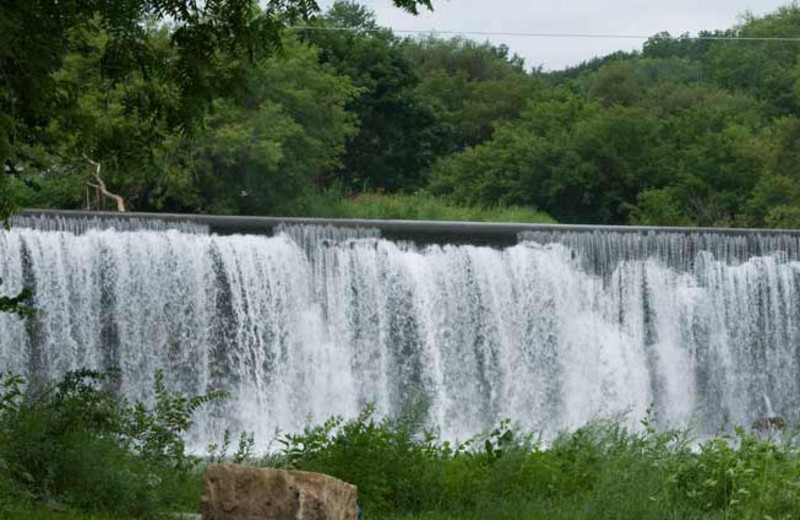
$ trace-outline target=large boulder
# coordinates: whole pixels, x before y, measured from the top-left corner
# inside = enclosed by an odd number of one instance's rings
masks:
[[[202,519],[207,520],[355,520],[357,516],[357,488],[336,478],[316,473],[230,465],[216,465],[208,467],[204,473],[204,488],[202,498]]]

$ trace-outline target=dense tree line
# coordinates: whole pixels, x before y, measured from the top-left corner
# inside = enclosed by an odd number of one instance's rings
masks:
[[[89,160],[101,165],[105,185],[135,210],[262,214],[316,214],[320,200],[369,193],[430,193],[450,204],[485,207],[526,206],[538,208],[565,222],[672,225],[800,227],[800,172],[796,158],[800,136],[800,44],[795,42],[652,37],[639,52],[611,54],[568,70],[547,73],[529,68],[507,48],[463,39],[401,38],[378,25],[368,8],[342,1],[321,15],[311,1],[273,1],[263,10],[254,2],[205,2],[207,12],[194,12],[189,1],[141,0],[76,2],[67,16],[40,19],[32,16],[49,1],[12,3],[16,16],[3,16],[0,74],[13,78],[0,87],[0,157],[5,161],[3,200],[31,206],[105,207]],[[764,17],[747,17],[736,27],[703,35],[731,37],[796,37],[800,32],[800,6],[790,5]],[[427,1],[398,0],[396,4],[413,12]]]
[[[431,169],[433,192],[448,195],[461,202],[535,205],[562,221],[667,225],[800,227],[800,166],[796,159],[800,134],[800,70],[797,66],[800,47],[796,42],[675,38],[663,34],[650,39],[639,53],[620,53],[565,71],[544,75],[545,87],[528,100],[520,118],[498,126],[490,140],[439,161]],[[800,7],[794,4],[762,18],[749,17],[733,30],[702,34],[714,37],[792,37],[800,33]]]
[[[351,117],[337,109],[352,92],[347,83],[316,62],[314,49],[306,49],[285,38],[286,27],[311,20],[320,11],[314,0],[229,0],[9,0],[0,7],[0,220],[20,204],[60,206],[92,205],[87,189],[107,185],[128,200],[133,208],[213,209],[226,207],[230,189],[217,193],[221,200],[204,200],[208,208],[198,205],[197,194],[209,195],[218,188],[219,179],[208,179],[208,173],[227,175],[233,167],[236,179],[221,181],[247,194],[253,172],[266,165],[265,179],[279,165],[290,189],[308,179],[291,178],[336,161],[336,144],[328,150],[329,136],[314,134],[321,120],[342,118],[341,128],[320,130],[348,135]],[[421,7],[431,8],[430,0],[393,0],[394,5],[415,14]],[[301,172],[287,172],[280,161],[300,155],[309,162],[298,166]],[[225,141],[237,141],[238,150],[218,154]],[[97,163],[102,165],[106,182],[88,173]],[[314,99],[321,92],[334,98],[328,107],[326,99]],[[306,137],[314,150],[300,150]],[[276,211],[270,208],[264,200],[258,211]],[[325,85],[331,81],[343,88]],[[277,201],[281,195],[269,193]]]

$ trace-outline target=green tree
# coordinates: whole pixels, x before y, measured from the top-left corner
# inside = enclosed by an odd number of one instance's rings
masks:
[[[437,108],[438,118],[443,122],[447,141],[443,147],[445,152],[457,151],[469,146],[474,146],[489,139],[497,124],[518,118],[528,101],[541,87],[539,79],[525,71],[523,59],[516,55],[511,55],[507,47],[475,42],[459,38],[444,40],[432,37],[417,41],[405,41],[404,53],[414,64],[420,79],[416,91],[432,106]]]
[[[173,0],[63,1],[42,0],[5,2],[0,9],[0,80],[0,160],[5,172],[15,173],[41,158],[27,154],[29,146],[48,146],[43,135],[55,114],[75,107],[61,97],[55,72],[60,68],[69,49],[74,30],[96,18],[107,32],[109,39],[103,46],[103,77],[120,82],[126,81],[131,71],[140,70],[152,73],[164,65],[146,43],[146,32],[142,25],[147,19],[171,17],[173,26],[170,37],[179,57],[171,64],[180,72],[183,113],[188,117],[196,108],[198,99],[207,98],[211,79],[233,86],[233,74],[225,74],[217,68],[213,57],[218,50],[223,48],[233,56],[240,56],[262,47],[266,40],[275,44],[278,34],[278,19],[274,9],[254,18],[253,1],[235,0],[231,2],[207,2],[199,6],[193,2]],[[5,199],[3,206],[10,210],[13,202]],[[41,169],[52,168],[54,164],[43,164]],[[303,11],[310,7],[303,2]]]
[[[795,92],[797,59],[800,54],[800,47],[797,43],[773,41],[757,42],[734,42],[718,42],[710,47],[702,59],[705,63],[710,79],[718,85],[735,92],[745,92],[765,102],[765,107],[771,116],[782,116],[796,113],[800,108]],[[800,6],[792,4],[760,18],[748,15],[737,29],[736,35],[744,37],[795,38],[800,30]]]
[[[36,163],[29,163],[16,182],[19,202],[36,207],[92,207],[98,194],[89,187],[89,172],[94,169],[88,159],[101,164],[104,180],[124,197],[130,208],[153,207],[152,201],[171,188],[169,180],[162,175],[164,168],[159,156],[166,143],[181,132],[179,126],[182,119],[180,79],[168,69],[151,69],[148,75],[137,69],[129,71],[124,82],[105,74],[106,58],[113,40],[96,18],[71,29],[69,41],[70,51],[65,55],[61,69],[52,74],[56,94],[65,106],[51,117],[46,128],[40,132],[40,140],[31,146],[17,145],[27,156],[37,158]],[[170,43],[166,27],[147,27],[147,45],[165,64],[178,57]]]
[[[189,203],[180,209],[225,213],[258,214],[291,214],[300,196],[316,188],[320,180],[340,166],[346,140],[356,133],[355,117],[345,110],[345,105],[359,94],[347,78],[337,76],[330,67],[319,63],[317,49],[287,37],[281,55],[262,61],[252,68],[247,78],[246,97],[234,100],[222,98],[215,100],[212,113],[203,120],[204,131],[177,143],[176,151],[177,163],[169,166],[186,172],[185,177],[196,179],[193,196],[184,198]]]
[[[403,53],[403,44],[390,30],[377,27],[373,13],[364,7],[350,2],[336,2],[320,22],[321,28],[332,27],[348,30],[314,30],[304,32],[304,38],[321,49],[320,58],[322,62],[335,68],[338,73],[348,77],[362,94],[348,104],[348,109],[358,117],[360,131],[348,141],[342,166],[327,176],[327,185],[341,184],[346,188],[358,191],[370,189],[393,191],[420,186],[425,169],[442,151],[442,129],[435,110],[415,91],[419,78],[411,62]]]
[[[605,110],[595,103],[586,102],[566,90],[559,98],[532,102],[519,122],[500,126],[491,141],[440,162],[434,169],[434,188],[438,193],[449,194],[457,200],[488,205],[494,203],[532,205],[552,213],[558,220],[615,223],[624,221],[626,214],[625,203],[636,197],[641,180],[658,174],[658,121],[640,108],[615,106]]]
[[[172,70],[177,81],[176,117],[164,119],[175,129],[189,132],[205,114],[215,97],[236,95],[249,66],[255,59],[273,54],[280,47],[282,30],[286,24],[301,19],[308,19],[319,10],[314,0],[270,0],[262,10],[257,0],[238,0],[199,2],[187,0],[11,0],[0,5],[0,166],[0,218],[6,218],[15,205],[5,181],[8,175],[15,175],[33,164],[43,171],[63,168],[61,162],[75,160],[72,156],[56,163],[40,164],[41,155],[31,157],[28,152],[31,146],[49,146],[45,135],[51,120],[63,111],[74,110],[75,96],[63,98],[55,72],[63,67],[65,57],[73,48],[70,44],[75,30],[94,20],[100,24],[108,40],[102,43],[100,76],[114,85],[126,84],[136,73],[147,79]],[[158,46],[151,46],[147,26],[155,20],[169,22],[168,41],[174,52],[165,54]],[[395,5],[413,13],[421,7],[431,8],[430,0],[394,0]]]
[[[105,179],[132,209],[203,212],[262,214],[288,210],[297,197],[316,186],[315,180],[338,166],[346,138],[355,133],[354,117],[345,111],[345,104],[359,93],[349,81],[318,62],[318,51],[287,36],[278,55],[254,61],[238,88],[242,94],[215,98],[193,132],[179,132],[169,121],[179,116],[179,88],[176,79],[168,74],[148,77],[133,73],[125,84],[113,83],[99,75],[99,61],[107,38],[103,29],[93,24],[88,31],[79,31],[84,52],[67,55],[63,69],[56,73],[65,95],[76,96],[71,110],[52,119],[47,135],[60,146],[59,157],[91,156],[104,165]],[[79,207],[94,200],[94,191],[86,185],[88,163],[83,159],[64,164],[56,171],[32,171],[13,183],[20,201],[33,207]],[[161,45],[164,53],[172,53],[163,28],[151,28],[149,44],[154,47]]]
[[[797,217],[796,207],[800,207],[800,171],[797,166],[800,141],[800,119],[796,117],[786,117],[778,120],[769,128],[765,137],[767,155],[763,174],[757,180],[746,206],[747,220],[748,225],[795,229],[800,228],[800,221]]]
[[[629,106],[639,103],[644,95],[644,83],[637,73],[634,62],[630,61],[617,61],[603,67],[592,77],[589,90],[589,97],[599,99],[605,106],[620,105]]]

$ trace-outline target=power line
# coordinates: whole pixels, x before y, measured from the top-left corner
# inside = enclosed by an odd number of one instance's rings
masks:
[[[691,36],[684,35],[679,36],[621,34],[591,33],[558,33],[536,32],[511,32],[439,30],[435,29],[427,30],[402,29],[384,28],[368,29],[344,27],[304,26],[286,27],[290,30],[332,32],[379,32],[387,30],[401,34],[424,35],[450,35],[517,37],[579,39],[624,39],[678,41],[742,41],[765,42],[789,42],[800,43],[800,37],[768,37],[722,36],[705,35]]]

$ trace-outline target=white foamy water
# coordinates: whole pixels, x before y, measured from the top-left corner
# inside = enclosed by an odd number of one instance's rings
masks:
[[[652,404],[661,426],[694,424],[700,432],[713,432],[725,422],[747,424],[769,412],[797,420],[800,407],[800,274],[796,238],[659,235],[579,234],[532,235],[516,246],[501,250],[468,246],[433,246],[419,250],[378,238],[377,233],[287,229],[277,236],[217,236],[177,229],[126,231],[80,229],[80,234],[50,227],[48,231],[18,227],[0,234],[0,290],[9,295],[25,285],[34,288],[38,313],[26,322],[0,314],[0,367],[37,378],[50,378],[76,367],[121,367],[123,391],[133,398],[149,399],[155,369],[162,368],[172,389],[195,394],[222,388],[231,398],[201,415],[198,442],[215,439],[224,428],[253,431],[265,442],[276,430],[291,431],[334,414],[355,415],[370,401],[380,414],[396,414],[412,403],[426,407],[429,424],[451,438],[473,435],[508,416],[523,428],[551,433],[578,426],[595,417],[624,413],[634,427]]]

